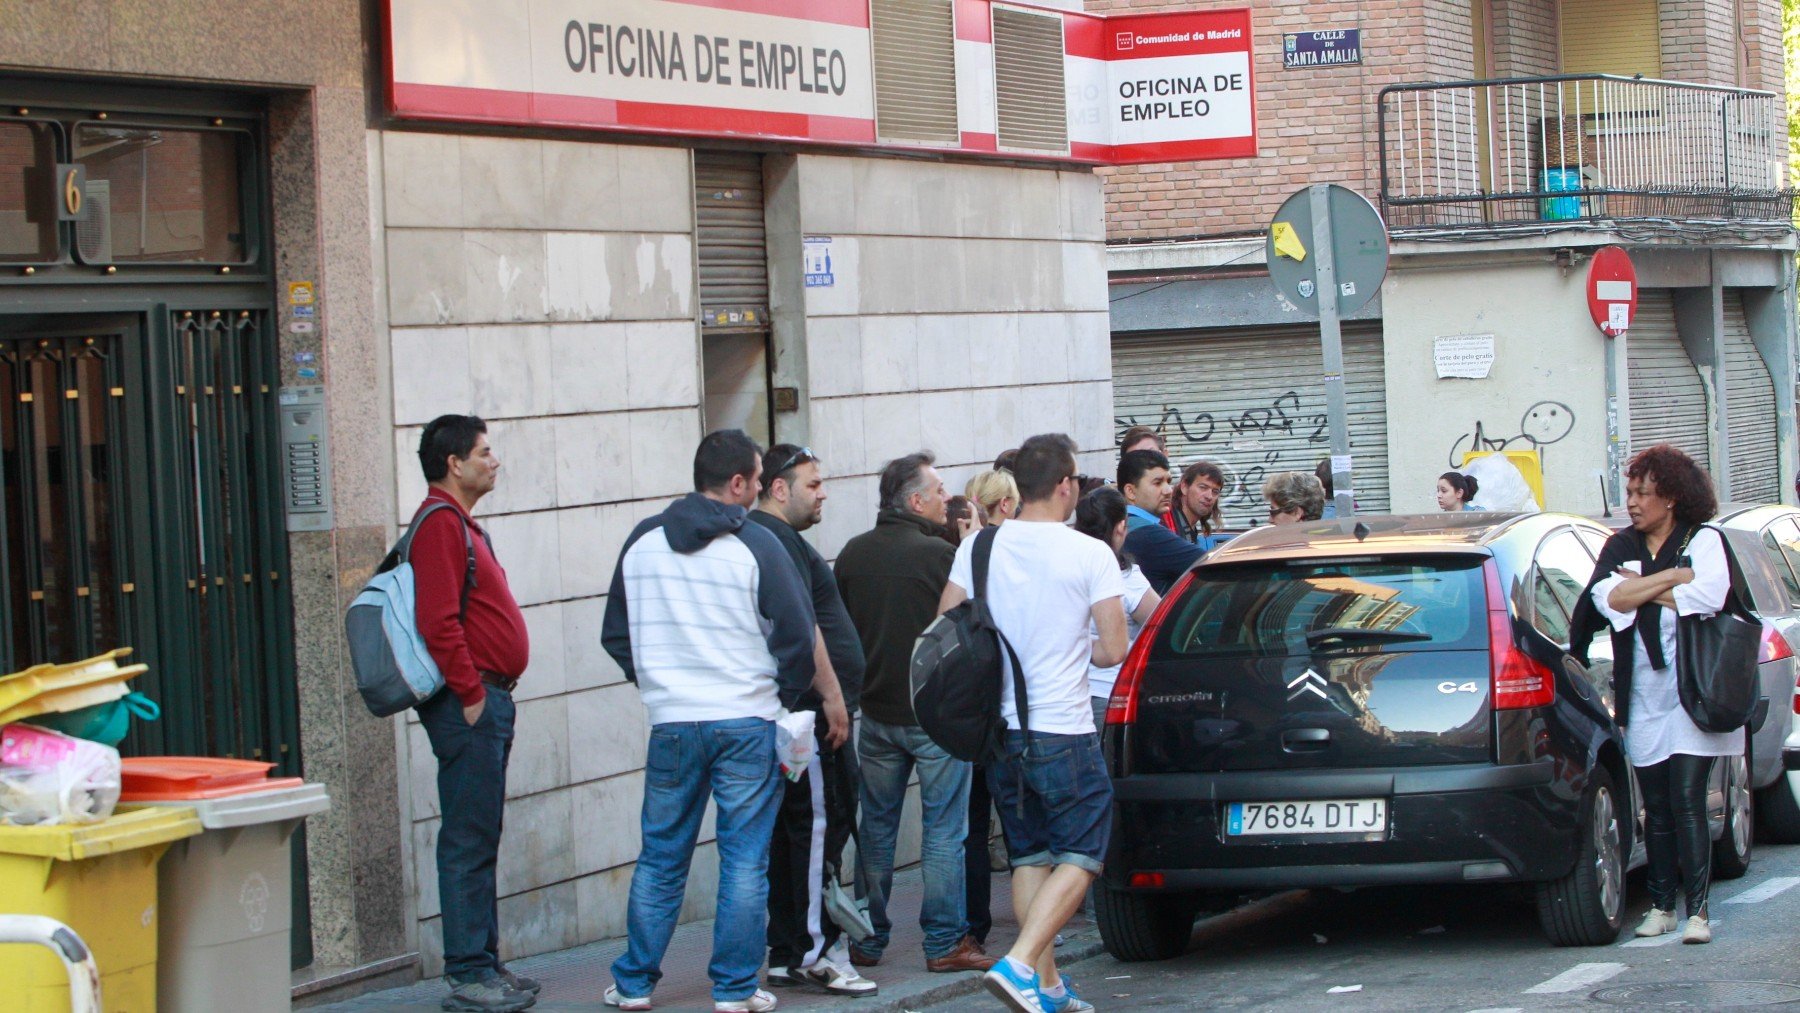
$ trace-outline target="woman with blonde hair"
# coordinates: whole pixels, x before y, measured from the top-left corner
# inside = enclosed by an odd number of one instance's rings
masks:
[[[1020,501],[1020,493],[1016,482],[1010,470],[998,469],[976,474],[966,485],[965,496],[979,508],[978,515],[982,524],[998,524],[1016,514]]]

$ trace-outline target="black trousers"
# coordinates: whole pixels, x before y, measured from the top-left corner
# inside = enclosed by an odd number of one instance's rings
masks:
[[[817,761],[799,781],[786,782],[770,846],[767,941],[770,967],[801,967],[818,959],[835,944],[841,933],[823,906],[823,890],[826,877],[838,874],[843,850],[854,828],[860,786],[853,738],[837,750],[829,750],[821,739]]]
[[[989,851],[991,827],[992,797],[988,785],[986,764],[973,764],[968,807],[968,829],[965,841],[965,881],[966,915],[970,934],[980,943],[984,944],[992,926],[991,897],[991,869]]]
[[[506,773],[513,739],[516,710],[510,692],[488,685],[484,711],[472,727],[465,721],[460,700],[446,689],[417,707],[438,764],[437,784],[442,818],[436,848],[442,924],[445,975],[458,984],[494,976],[500,970],[496,875],[497,853],[503,831]]]
[[[1666,912],[1675,910],[1678,891],[1685,887],[1688,916],[1700,914],[1706,909],[1710,882],[1711,845],[1705,812],[1707,783],[1715,757],[1676,754],[1658,764],[1635,768],[1646,811],[1646,844],[1648,863],[1648,886],[1655,907]]]

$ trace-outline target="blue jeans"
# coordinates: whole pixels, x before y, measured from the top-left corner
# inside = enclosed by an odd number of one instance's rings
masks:
[[[1028,733],[1008,730],[1005,758],[989,766],[989,782],[1000,817],[1013,867],[1075,865],[1096,875],[1102,871],[1110,839],[1113,796],[1112,786],[1096,734]]]
[[[925,892],[920,914],[925,956],[933,959],[951,953],[968,931],[965,907],[964,843],[967,833],[971,764],[951,757],[917,726],[886,725],[863,715],[857,741],[862,778],[859,854],[874,934],[857,946],[866,953],[879,957],[889,943],[892,924],[887,911],[887,898],[891,890],[896,843],[907,784],[915,765],[919,773],[923,831],[920,849]]]
[[[714,1001],[743,1000],[756,991],[766,929],[767,871],[771,836],[780,804],[782,779],[777,766],[774,723],[756,717],[714,721],[665,723],[652,726],[646,762],[641,851],[633,874],[627,913],[628,949],[610,968],[621,995],[649,996],[662,976],[660,965],[676,926],[707,797],[715,798],[719,881],[710,975]]]
[[[438,763],[437,783],[442,818],[436,848],[446,976],[458,984],[493,977],[499,971],[496,877],[497,851],[502,833],[506,770],[514,734],[515,706],[509,692],[488,685],[483,713],[472,726],[464,718],[460,699],[446,689],[419,706],[418,711]]]

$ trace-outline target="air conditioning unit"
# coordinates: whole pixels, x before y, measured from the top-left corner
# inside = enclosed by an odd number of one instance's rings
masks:
[[[77,248],[82,261],[93,264],[107,264],[113,262],[112,219],[110,201],[110,180],[89,178],[85,182],[85,197],[82,218],[76,222]]]

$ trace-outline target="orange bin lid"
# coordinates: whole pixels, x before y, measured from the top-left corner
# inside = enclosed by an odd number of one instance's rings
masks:
[[[268,762],[208,757],[167,756],[126,758],[122,760],[122,784],[121,801],[173,801],[214,798],[294,787],[305,783],[302,778],[269,778],[268,773],[276,765]]]

